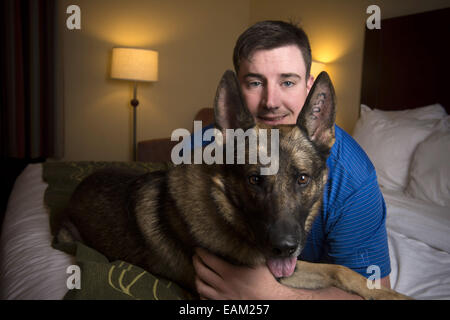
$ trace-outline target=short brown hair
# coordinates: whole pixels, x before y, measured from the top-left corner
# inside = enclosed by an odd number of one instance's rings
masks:
[[[306,79],[308,79],[310,71],[312,58],[310,44],[307,36],[303,29],[294,24],[281,21],[274,21],[269,20],[259,22],[253,25],[241,34],[236,43],[233,54],[233,60],[235,71],[237,74],[239,71],[241,59],[248,59],[255,50],[267,50],[289,45],[297,45],[301,52],[305,63],[306,71]]]

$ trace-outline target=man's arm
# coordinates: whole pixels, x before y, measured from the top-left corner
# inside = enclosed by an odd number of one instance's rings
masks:
[[[357,295],[352,294],[335,287],[331,287],[323,289],[313,290],[298,289],[290,288],[286,287],[285,293],[281,293],[280,297],[285,295],[285,298],[280,299],[311,300],[362,300],[363,298]],[[381,285],[387,288],[390,288],[390,280],[388,275],[387,277],[380,279]]]
[[[329,299],[338,300],[362,299],[360,296],[351,294],[334,287],[316,290],[295,289],[280,284],[273,276],[267,267],[264,265],[253,268],[232,265],[202,249],[198,249],[193,261],[197,276],[196,281],[197,290],[202,298],[207,299],[215,299],[222,300],[227,299],[236,300],[240,299],[247,300],[286,300],[290,299],[309,300],[325,300]],[[382,278],[380,283],[390,289],[389,277]]]

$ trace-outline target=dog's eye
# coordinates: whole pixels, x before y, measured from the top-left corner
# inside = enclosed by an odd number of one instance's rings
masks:
[[[257,185],[261,183],[262,179],[260,176],[256,175],[250,175],[248,179],[250,184],[255,185]]]
[[[308,175],[304,174],[300,174],[297,180],[297,183],[302,187],[304,187],[308,185],[310,180],[310,177]]]

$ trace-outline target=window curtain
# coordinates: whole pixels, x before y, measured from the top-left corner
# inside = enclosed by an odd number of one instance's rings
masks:
[[[0,0],[1,41],[3,49],[0,50],[2,69],[0,76],[1,91],[0,101],[1,105],[0,116],[0,154],[2,159],[10,158],[23,159],[52,158],[62,158],[64,149],[63,114],[63,98],[62,65],[57,18],[57,1],[51,0]]]

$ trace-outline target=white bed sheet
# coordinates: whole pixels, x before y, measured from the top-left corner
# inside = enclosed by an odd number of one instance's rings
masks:
[[[0,241],[0,299],[62,299],[67,292],[66,282],[69,275],[65,272],[68,266],[74,264],[73,257],[51,247],[52,238],[50,232],[49,215],[44,206],[44,195],[47,185],[42,179],[42,164],[32,164],[27,166],[17,179],[11,193],[4,219]]]
[[[437,206],[430,203],[408,197],[402,192],[382,189],[387,208],[387,218],[386,222],[392,271],[390,276],[392,288],[416,299],[450,299],[450,208]]]

